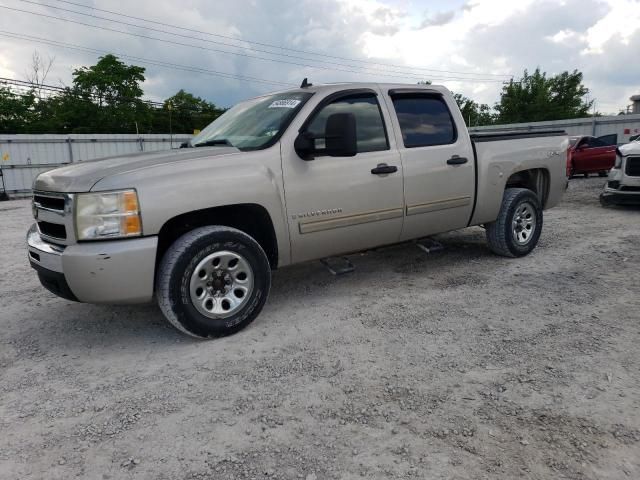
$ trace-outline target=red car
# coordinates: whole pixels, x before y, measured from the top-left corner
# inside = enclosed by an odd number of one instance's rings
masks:
[[[586,177],[591,173],[597,173],[602,177],[606,176],[608,172],[614,165],[616,156],[616,142],[615,135],[608,135],[603,137],[583,136],[573,136],[569,137],[570,145],[568,152],[568,174],[571,176],[582,174]]]

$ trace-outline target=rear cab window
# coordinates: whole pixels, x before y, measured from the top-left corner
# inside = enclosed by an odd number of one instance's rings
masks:
[[[454,120],[448,107],[441,95],[428,92],[422,93],[390,93],[401,130],[404,148],[412,148],[452,144],[456,142],[458,135]]]

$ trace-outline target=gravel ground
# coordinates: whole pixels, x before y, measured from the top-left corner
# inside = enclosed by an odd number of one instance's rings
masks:
[[[357,272],[334,278],[317,262],[275,272],[272,295],[262,315],[249,328],[232,337],[207,342],[191,340],[168,327],[156,306],[110,307],[78,304],[59,299],[42,289],[27,264],[23,238],[31,221],[28,201],[0,202],[0,266],[0,478],[95,479],[350,479],[354,478],[505,479],[640,479],[640,273],[640,209],[602,209],[597,202],[603,179],[574,179],[561,206],[546,213],[541,245],[526,259],[505,259],[489,254],[481,228],[474,228],[438,236],[446,251],[427,255],[410,243],[352,256]]]

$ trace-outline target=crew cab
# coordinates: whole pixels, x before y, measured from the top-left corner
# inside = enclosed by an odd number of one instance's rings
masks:
[[[602,137],[584,136],[574,136],[570,137],[570,146],[568,152],[568,160],[569,176],[574,176],[582,173],[586,178],[591,173],[596,173],[603,177],[607,175],[608,171],[612,168],[615,160],[616,142],[611,139],[616,136],[607,135]]]
[[[231,334],[248,325],[261,311],[269,293],[271,270],[293,264],[406,241],[474,225],[484,225],[489,248],[498,255],[513,257],[525,256],[535,248],[542,230],[543,210],[557,205],[565,191],[568,138],[563,131],[469,135],[452,94],[445,87],[395,84],[339,84],[312,86],[305,81],[300,88],[262,96],[238,104],[223,114],[180,150],[122,156],[76,164],[43,173],[35,180],[33,210],[36,222],[27,235],[28,257],[45,287],[64,298],[91,303],[148,303],[155,297],[166,318],[182,332],[199,338]]]
[[[605,206],[617,204],[640,204],[640,141],[635,141],[617,148],[615,163],[608,176],[607,182],[600,197],[601,204]]]

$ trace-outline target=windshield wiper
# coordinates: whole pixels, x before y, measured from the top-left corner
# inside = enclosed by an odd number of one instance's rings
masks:
[[[220,145],[234,147],[232,143],[227,139],[213,139],[205,141],[192,145],[197,148],[197,147],[214,146],[218,146]]]

